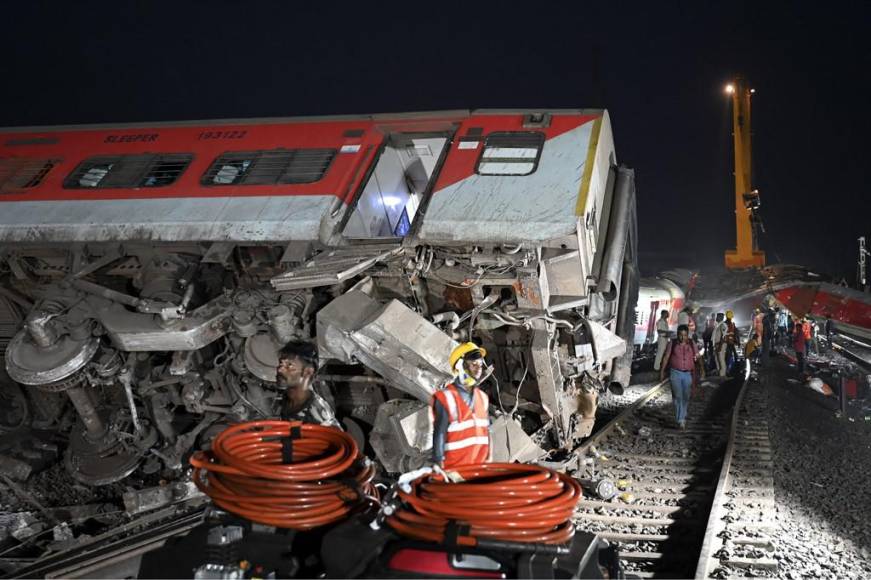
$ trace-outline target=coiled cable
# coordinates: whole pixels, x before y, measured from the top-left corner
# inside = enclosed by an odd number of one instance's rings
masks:
[[[297,530],[307,530],[339,521],[352,512],[378,502],[377,491],[372,483],[375,472],[374,465],[361,457],[356,443],[351,436],[337,428],[291,421],[260,420],[230,426],[216,437],[209,452],[196,452],[189,461],[194,468],[193,478],[195,485],[222,509],[258,523]]]
[[[400,534],[415,539],[441,543],[446,541],[449,526],[460,531],[452,541],[461,546],[476,546],[479,539],[529,543],[564,544],[573,538],[574,528],[571,519],[575,509],[582,496],[581,485],[572,478],[549,469],[534,465],[499,463],[462,466],[453,470],[459,474],[461,481],[457,483],[446,481],[443,476],[434,474],[425,475],[412,482],[409,489],[400,489],[397,494],[402,505],[387,517],[387,524]]]

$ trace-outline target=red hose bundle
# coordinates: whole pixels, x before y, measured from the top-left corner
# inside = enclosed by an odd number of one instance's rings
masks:
[[[478,539],[484,539],[555,544],[567,543],[575,533],[571,518],[582,493],[580,484],[572,478],[549,469],[534,465],[492,463],[455,468],[464,481],[457,483],[446,482],[441,476],[433,474],[426,475],[412,482],[410,492],[400,490],[398,494],[405,506],[388,517],[387,522],[393,529],[405,536],[425,541],[444,542],[447,527],[452,520],[460,526],[469,525],[468,532],[457,536],[457,545],[476,546]]]
[[[212,499],[222,509],[258,523],[297,530],[306,530],[339,521],[352,511],[377,498],[373,484],[374,466],[361,460],[357,445],[350,435],[336,428],[291,421],[265,420],[232,425],[216,437],[209,452],[198,452],[189,460],[194,469],[193,479],[198,488]]]

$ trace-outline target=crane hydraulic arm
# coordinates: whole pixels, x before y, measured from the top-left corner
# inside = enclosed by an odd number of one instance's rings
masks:
[[[757,190],[751,188],[751,96],[755,91],[747,87],[743,79],[739,78],[734,83],[727,86],[726,91],[732,99],[734,152],[735,198],[736,238],[736,249],[725,251],[725,264],[728,269],[741,269],[753,267],[761,267],[765,265],[765,253],[759,250],[756,235],[756,226],[761,224],[755,213],[759,206],[759,195]]]

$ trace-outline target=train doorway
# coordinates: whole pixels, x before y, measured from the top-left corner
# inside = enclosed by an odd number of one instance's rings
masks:
[[[364,188],[357,198],[352,213],[343,230],[344,236],[349,239],[391,239],[402,238],[408,234],[414,219],[435,181],[450,135],[443,133],[396,133],[389,136],[386,141]]]

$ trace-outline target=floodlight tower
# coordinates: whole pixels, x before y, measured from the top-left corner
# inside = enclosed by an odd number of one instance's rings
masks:
[[[725,264],[728,269],[741,269],[753,267],[761,267],[765,265],[765,254],[758,249],[757,229],[764,229],[757,213],[760,203],[758,190],[751,188],[751,97],[756,91],[748,87],[739,76],[734,82],[726,86],[725,92],[731,96],[733,119],[736,236],[736,248],[725,252]]]

